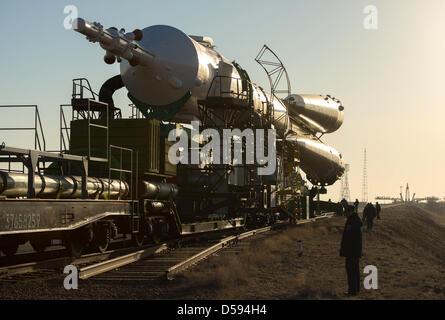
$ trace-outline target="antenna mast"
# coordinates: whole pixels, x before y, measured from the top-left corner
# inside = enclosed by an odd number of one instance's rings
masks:
[[[368,190],[367,171],[367,162],[366,147],[364,150],[364,157],[363,174],[362,193],[362,202],[368,202]]]

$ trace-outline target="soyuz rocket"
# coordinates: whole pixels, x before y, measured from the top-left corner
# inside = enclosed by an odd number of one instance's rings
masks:
[[[212,89],[212,84],[215,77],[226,77],[232,79],[241,79],[239,69],[214,49],[214,42],[210,37],[200,36],[190,36],[171,26],[161,25],[150,26],[142,30],[137,29],[127,33],[122,29],[111,28],[105,29],[98,23],[91,23],[79,18],[73,21],[73,29],[86,36],[89,41],[98,42],[105,51],[104,61],[110,65],[116,61],[120,62],[120,74],[124,85],[128,91],[128,96],[144,114],[146,110],[163,111],[171,117],[167,120],[179,123],[188,123],[199,120],[198,100],[204,100]],[[339,100],[330,96],[297,94],[293,94],[283,100],[275,98],[271,100],[269,94],[264,92],[259,86],[252,84],[252,98],[255,110],[260,110],[265,102],[272,101],[274,110],[272,122],[275,128],[287,132],[285,138],[300,149],[300,166],[312,184],[331,185],[340,178],[344,171],[344,163],[340,153],[317,138],[316,134],[333,133],[343,124],[344,108]],[[236,87],[236,81],[229,81],[228,87]]]

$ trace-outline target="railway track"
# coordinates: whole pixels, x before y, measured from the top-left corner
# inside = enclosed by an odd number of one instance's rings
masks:
[[[2,254],[0,256],[0,271],[6,267],[25,264],[30,263],[34,263],[40,261],[44,261],[53,259],[57,259],[68,258],[69,254],[65,246],[59,245],[55,245],[42,253],[35,252],[33,248],[28,243],[24,245],[30,247],[24,249],[20,248],[18,253],[12,256],[6,256]],[[126,239],[122,239],[114,242],[111,242],[106,253],[113,252],[119,249],[123,249],[125,250],[130,248],[131,240]],[[84,256],[88,255],[88,253],[94,253],[92,252],[86,252]]]
[[[79,279],[90,279],[94,281],[148,281],[158,279],[163,277],[169,280],[173,279],[179,273],[183,272],[209,257],[223,250],[232,250],[239,251],[246,242],[242,240],[253,238],[265,237],[267,232],[281,228],[290,225],[287,223],[281,223],[276,225],[253,230],[235,235],[231,235],[220,240],[212,239],[206,242],[200,241],[192,243],[187,246],[173,248],[166,245],[159,246],[149,259],[143,259],[144,252],[137,252],[105,262],[89,266],[79,270]],[[297,224],[305,224],[332,217],[332,213],[312,219],[298,222]]]
[[[92,253],[83,255],[77,259],[66,255],[66,250],[54,250],[54,252],[45,252],[44,254],[28,253],[15,256],[9,259],[6,264],[0,267],[0,284],[5,283],[14,283],[19,281],[36,279],[53,274],[61,274],[64,267],[68,265],[74,265],[84,271],[81,278],[87,278],[92,276],[135,261],[146,258],[151,255],[156,254],[165,249],[171,250],[171,248],[180,246],[188,242],[207,237],[207,236],[187,237],[170,241],[161,245],[150,244],[137,249],[133,247],[128,247],[111,250],[104,253]],[[0,257],[5,259],[8,257]]]
[[[84,280],[92,277],[96,280],[105,281],[120,281],[124,280],[143,281],[156,279],[162,277],[169,279],[173,279],[174,275],[180,273],[210,256],[225,248],[235,246],[239,241],[252,236],[270,231],[273,227],[267,227],[250,231],[237,235],[231,235],[220,240],[214,239],[193,242],[181,247],[173,247],[166,244],[161,245],[149,251],[142,250],[120,257],[85,267],[79,270],[79,278]],[[150,256],[150,260],[145,258]]]
[[[109,259],[113,259],[129,253],[133,252],[135,248],[124,248],[122,249],[111,250],[104,253],[95,253],[87,254],[77,258],[66,256],[50,259],[0,267],[0,283],[8,283],[15,282],[27,279],[36,279],[42,276],[53,274],[57,270],[61,270],[67,265],[73,265],[80,266],[95,263]],[[154,246],[148,245],[141,248],[143,250],[150,250],[148,249]]]
[[[63,257],[40,261],[0,267],[0,283],[11,283],[31,279],[36,279],[53,275],[62,270],[67,265],[74,265],[78,267],[79,273],[79,279],[97,281],[147,281],[161,278],[172,279],[178,274],[192,267],[201,261],[223,250],[239,250],[248,238],[266,237],[267,232],[287,226],[289,223],[280,223],[273,226],[253,230],[238,234],[225,235],[219,234],[194,237],[178,240],[178,239],[158,245],[147,245],[135,250],[134,248],[127,248],[108,251],[104,253],[95,253],[84,255],[79,258]],[[328,218],[334,214],[327,214],[313,219],[300,221],[296,224],[309,223]]]

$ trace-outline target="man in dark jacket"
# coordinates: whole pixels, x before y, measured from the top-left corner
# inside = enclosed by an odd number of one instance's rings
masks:
[[[375,206],[377,217],[378,220],[382,219],[380,217],[381,207],[379,203],[377,202],[376,201],[376,206]]]
[[[348,206],[348,202],[344,197],[340,202],[343,208],[343,212],[346,212],[346,210]]]
[[[372,203],[369,203],[368,205],[368,209],[366,215],[367,230],[371,230],[373,226],[373,221],[377,215],[376,210],[376,209]]]
[[[367,203],[364,207],[362,217],[363,224],[364,222],[365,224],[367,216],[369,212],[369,203]]]
[[[355,211],[357,214],[358,212],[359,205],[359,201],[357,198],[354,203]]]
[[[340,256],[346,258],[346,267],[348,282],[348,295],[354,296],[358,294],[360,290],[360,277],[359,260],[362,255],[362,228],[363,224],[360,218],[356,212],[354,212],[354,206],[348,206],[346,213],[347,220],[344,229],[341,243]]]

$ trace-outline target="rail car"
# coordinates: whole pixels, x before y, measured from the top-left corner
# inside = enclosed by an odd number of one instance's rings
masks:
[[[86,35],[91,42],[99,42],[106,52],[104,59],[108,65],[119,61],[121,74],[105,81],[97,95],[86,78],[74,79],[71,103],[60,105],[60,151],[50,152],[36,143],[34,149],[20,149],[4,144],[0,145],[0,161],[9,167],[0,171],[0,250],[6,255],[16,254],[19,245],[29,241],[37,252],[42,252],[54,242],[62,243],[76,257],[88,248],[105,252],[113,239],[131,239],[138,247],[145,241],[159,242],[164,239],[220,230],[256,227],[273,224],[277,219],[310,218],[316,210],[312,199],[343,175],[344,166],[341,154],[323,143],[317,135],[336,131],[342,125],[344,108],[339,100],[330,96],[291,94],[287,71],[276,55],[265,45],[256,59],[266,71],[271,83],[270,93],[251,82],[248,73],[237,63],[228,61],[216,51],[211,38],[187,35],[174,27],[154,26],[128,33],[114,28],[104,29],[99,23],[90,23],[80,18],[74,21],[73,30]],[[133,114],[128,118],[124,118],[112,99],[115,90],[127,88]],[[273,152],[274,172],[259,174],[268,164],[256,157],[248,163],[249,153],[257,150],[258,144],[251,141],[263,142],[263,152]],[[226,129],[233,133],[228,144],[229,161],[222,161],[223,154],[205,146],[206,142],[222,140]],[[277,71],[287,78],[288,90],[285,98],[280,99],[273,76]],[[174,149],[181,155],[179,163],[172,163],[168,154],[185,132],[186,147]],[[214,134],[206,138],[199,132],[194,134],[190,124],[194,121]],[[262,58],[267,51],[279,62],[268,63]],[[235,147],[240,148],[243,162],[234,161]],[[275,132],[277,138],[270,141],[263,134],[268,130]],[[337,211],[336,205],[326,203],[321,205],[328,211]],[[213,161],[199,162],[202,154],[207,154]],[[313,187],[301,178],[300,167]],[[189,161],[194,151],[198,156],[198,162]],[[250,129],[254,140],[249,140],[244,135]],[[275,70],[268,70],[266,65],[273,65]],[[43,137],[36,132],[36,141]],[[21,164],[23,169],[17,170],[17,164]]]

